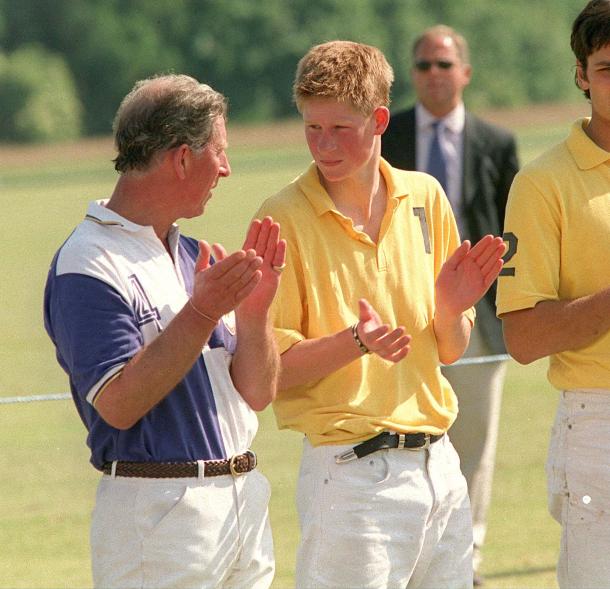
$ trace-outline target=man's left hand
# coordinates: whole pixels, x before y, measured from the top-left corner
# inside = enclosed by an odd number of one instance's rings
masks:
[[[286,258],[286,241],[280,238],[280,225],[270,217],[266,217],[262,220],[254,219],[250,226],[242,250],[255,250],[257,255],[263,259],[263,263],[260,269],[262,273],[262,278],[253,291],[240,304],[237,311],[241,316],[263,317],[269,309],[279,285],[281,273],[285,266]]]
[[[503,265],[502,257],[506,248],[501,237],[486,235],[473,247],[468,240],[464,241],[446,261],[442,267],[436,281],[436,303],[437,309],[450,316],[457,316],[476,304],[483,296],[497,277]]]

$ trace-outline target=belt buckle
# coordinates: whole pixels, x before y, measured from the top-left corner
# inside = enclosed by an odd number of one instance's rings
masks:
[[[242,455],[233,455],[229,460],[229,466],[230,472],[233,477],[237,477],[241,476],[245,474],[245,472],[241,472],[236,469],[236,463],[237,459]]]
[[[245,454],[233,455],[229,460],[229,466],[230,472],[233,477],[237,477],[242,476],[256,467],[257,463],[257,457],[255,453],[249,450],[244,453]],[[237,459],[242,456],[246,456],[248,460],[247,470],[241,472],[237,470]]]
[[[257,467],[258,461],[257,456],[253,451],[249,450],[248,450],[244,453],[247,455],[248,459],[248,472],[255,469]],[[246,473],[241,473],[244,474]]]
[[[423,450],[425,450],[429,448],[431,444],[430,439],[431,435],[427,433],[425,434],[424,435],[424,442],[421,446],[409,448],[405,448],[405,449],[413,452],[417,452]]]

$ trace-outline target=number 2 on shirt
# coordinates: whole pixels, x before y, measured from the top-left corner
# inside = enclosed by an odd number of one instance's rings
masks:
[[[503,240],[507,243],[508,247],[507,251],[503,257],[504,265],[500,272],[500,276],[515,276],[515,267],[505,265],[510,261],[517,251],[518,239],[514,233],[510,232],[505,232],[503,235]]]

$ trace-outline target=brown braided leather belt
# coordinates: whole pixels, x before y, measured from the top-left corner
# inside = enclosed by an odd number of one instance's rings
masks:
[[[199,465],[198,461],[182,462],[137,462],[117,461],[114,475],[120,477],[159,478],[186,478],[199,476]],[[257,456],[249,450],[244,453],[225,460],[211,460],[203,462],[204,477],[211,477],[225,475],[239,476],[251,471],[257,466]],[[111,475],[113,463],[105,463],[102,470],[104,474]]]

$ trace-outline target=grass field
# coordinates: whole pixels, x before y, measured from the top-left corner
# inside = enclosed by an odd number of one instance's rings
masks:
[[[114,155],[107,139],[38,149],[0,147],[0,193],[5,217],[0,289],[3,311],[0,315],[0,330],[4,337],[0,361],[0,397],[66,392],[67,380],[58,367],[41,323],[42,290],[51,256],[84,214],[88,201],[108,195],[116,178],[109,161]],[[68,400],[0,406],[0,588],[76,588],[91,586],[88,550],[88,524],[98,475],[88,464],[84,430]],[[557,395],[545,380],[546,361],[523,367],[511,363],[505,389],[494,493],[483,569],[490,587],[556,587],[554,571],[559,529],[546,513],[543,462]],[[203,218],[182,223],[184,232],[222,242],[230,249],[239,246],[247,224],[260,202],[294,177],[309,161],[297,124],[287,124],[265,129],[229,129],[232,176],[220,184]],[[270,478],[273,489],[271,507],[278,571],[274,587],[281,589],[291,587],[295,548],[298,539],[293,498],[300,443],[298,434],[277,431],[271,411],[264,411],[256,444],[263,472]],[[495,120],[508,122],[518,135],[522,161],[527,161],[564,136],[574,114],[573,108],[548,117],[496,113]]]

